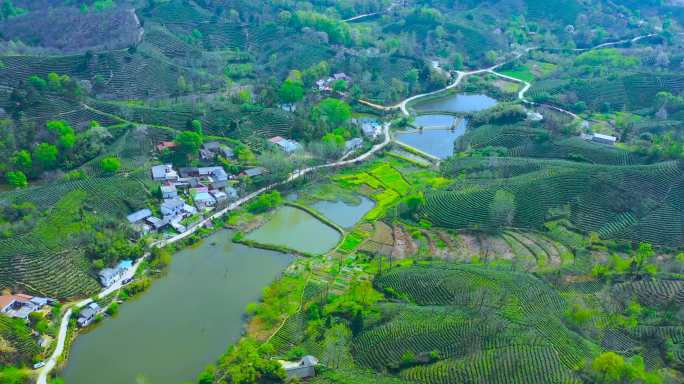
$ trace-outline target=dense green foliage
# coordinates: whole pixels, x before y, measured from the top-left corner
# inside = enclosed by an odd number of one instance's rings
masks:
[[[278,191],[272,191],[274,192],[266,193],[262,194],[249,204],[247,209],[253,213],[262,213],[277,207],[282,203],[282,197]]]

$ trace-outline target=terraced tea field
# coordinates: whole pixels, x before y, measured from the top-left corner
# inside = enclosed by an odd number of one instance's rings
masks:
[[[352,344],[357,363],[379,370],[388,369],[400,370],[400,376],[406,379],[430,383],[477,382],[486,376],[487,382],[508,383],[514,376],[515,382],[546,383],[549,375],[561,382],[577,381],[573,370],[598,351],[597,346],[566,328],[560,320],[565,309],[565,301],[548,285],[530,275],[488,267],[434,263],[426,265],[395,268],[377,278],[375,286],[389,295],[414,304],[394,304],[383,307],[383,323],[363,332]],[[416,356],[417,362],[406,364],[404,355]],[[438,356],[435,361],[428,359],[427,355]]]
[[[620,166],[614,167],[548,160],[536,160],[516,158],[497,158],[481,159],[453,159],[448,168],[453,174],[465,172],[466,179],[455,183],[445,191],[440,191],[429,194],[423,211],[426,218],[438,225],[458,229],[485,229],[497,225],[493,220],[492,205],[497,191],[506,191],[514,196],[512,226],[524,228],[540,228],[547,219],[549,210],[570,206],[570,220],[581,230],[587,232],[596,231],[606,237],[648,242],[659,245],[676,245],[684,241],[684,224],[681,220],[680,210],[684,196],[680,196],[679,186],[684,180],[680,162],[669,162],[643,166]],[[656,206],[646,208],[641,206],[645,198],[661,202]]]
[[[31,293],[58,298],[83,296],[96,292],[99,288],[99,284],[90,272],[90,267],[82,255],[82,251],[73,245],[71,236],[75,236],[79,232],[82,225],[88,225],[84,217],[83,208],[92,216],[111,217],[121,221],[129,212],[142,206],[146,195],[140,182],[132,178],[109,177],[111,178],[90,178],[58,183],[6,193],[0,196],[4,205],[13,202],[31,202],[46,215],[27,233],[0,240],[0,286],[18,288]]]

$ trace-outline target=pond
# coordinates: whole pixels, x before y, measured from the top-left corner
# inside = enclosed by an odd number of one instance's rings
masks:
[[[351,228],[362,219],[364,215],[372,209],[375,205],[374,201],[364,196],[360,196],[360,203],[356,205],[351,204],[341,201],[319,201],[311,205],[316,210],[332,221],[344,228]]]
[[[424,115],[420,115],[415,117],[415,121],[413,125],[417,127],[432,128],[449,128],[453,125],[457,118],[451,115],[435,114],[428,114]]]
[[[455,130],[443,129],[427,129],[420,131],[405,132],[396,134],[396,140],[441,159],[444,159],[452,155],[454,151],[454,143],[458,137],[462,136],[465,132],[467,120],[463,119]]]
[[[156,383],[175,384],[193,382],[206,365],[214,362],[230,345],[238,340],[243,330],[243,315],[247,304],[258,300],[264,287],[270,284],[292,260],[291,256],[275,252],[251,248],[231,242],[232,232],[221,231],[206,239],[195,247],[182,250],[175,255],[166,275],[154,282],[147,292],[121,306],[118,314],[75,340],[67,365],[61,375],[68,384],[87,384]]]
[[[330,250],[337,244],[340,239],[341,235],[335,230],[307,212],[300,209],[289,206],[285,206],[278,209],[272,218],[264,225],[248,234],[245,238],[254,241],[265,244],[284,246],[298,251],[315,254],[322,254]]]
[[[449,96],[428,100],[423,102],[419,102],[412,107],[418,112],[432,111],[459,112],[463,113],[480,111],[494,106],[497,104],[497,100],[483,94],[455,94]]]

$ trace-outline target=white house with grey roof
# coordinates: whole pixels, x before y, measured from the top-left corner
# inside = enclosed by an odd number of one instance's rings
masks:
[[[96,316],[101,310],[100,306],[97,303],[93,302],[87,306],[80,311],[79,316],[77,320],[78,327],[85,327],[89,325],[94,320]]]
[[[178,180],[178,174],[173,168],[171,164],[166,164],[162,165],[158,165],[151,168],[151,172],[153,180],[158,181],[164,181],[173,182]]]
[[[197,207],[201,209],[212,207],[216,204],[216,200],[210,193],[206,192],[198,192],[193,198],[194,201]]]
[[[276,136],[268,140],[272,143],[278,146],[282,150],[286,153],[290,154],[296,151],[301,148],[301,145],[297,142],[293,140],[284,138],[280,136]]]
[[[178,195],[175,185],[163,185],[160,187],[160,191],[163,199],[171,199],[177,197]]]
[[[364,135],[372,139],[376,138],[382,134],[382,127],[381,123],[377,120],[368,118],[361,118],[354,121],[360,128]]]
[[[167,199],[163,201],[160,208],[161,212],[164,217],[172,217],[182,213],[185,203],[181,198],[175,197],[176,198]]]
[[[279,360],[279,362],[285,371],[288,379],[301,379],[313,377],[315,376],[315,368],[319,363],[318,359],[311,355],[307,355],[298,361],[294,362]]]
[[[350,152],[355,150],[359,148],[363,145],[363,139],[359,138],[353,138],[345,142],[345,150],[346,152]]]
[[[228,179],[228,175],[222,167],[218,166],[211,167],[202,167],[198,168],[199,176],[207,178],[209,183],[211,187],[217,189],[226,187],[226,183]]]
[[[132,224],[137,223],[144,220],[152,215],[152,212],[148,209],[144,209],[137,211],[127,216],[127,220]]]
[[[598,143],[610,145],[614,145],[617,141],[617,137],[603,134],[595,133],[592,136],[591,140]]]

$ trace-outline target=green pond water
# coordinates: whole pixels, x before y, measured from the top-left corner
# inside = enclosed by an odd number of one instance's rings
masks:
[[[363,216],[375,206],[375,202],[372,200],[364,196],[359,196],[360,201],[357,205],[347,203],[342,201],[319,201],[311,205],[316,210],[335,223],[345,228],[350,228],[363,218]]]
[[[278,209],[272,218],[265,224],[247,235],[246,239],[265,244],[269,244],[287,247],[291,249],[314,254],[321,254],[326,252],[333,248],[338,242],[341,236],[337,231],[322,222],[307,212],[300,209],[289,206],[285,206]]]
[[[453,125],[456,120],[454,116],[450,115],[438,114],[427,114],[423,115],[415,116],[414,126],[418,127],[429,128],[449,128]]]
[[[179,252],[175,255],[166,275],[154,282],[144,294],[120,307],[119,313],[113,318],[109,318],[91,331],[79,336],[73,344],[68,363],[61,375],[68,384],[177,384],[194,381],[207,364],[212,363],[232,344],[238,340],[243,330],[243,316],[246,304],[258,300],[264,287],[273,282],[292,260],[291,256],[275,252],[251,248],[231,242],[232,232],[220,231],[194,247]]]
[[[441,159],[445,159],[453,155],[454,149],[454,142],[466,132],[467,120],[463,119],[455,129],[425,129],[420,131],[396,133],[396,137],[397,141],[404,143]]]
[[[497,100],[483,94],[456,94],[448,96],[429,100],[417,103],[414,107],[415,110],[420,111],[432,111],[463,112],[474,112],[483,110],[494,106],[497,104]]]

